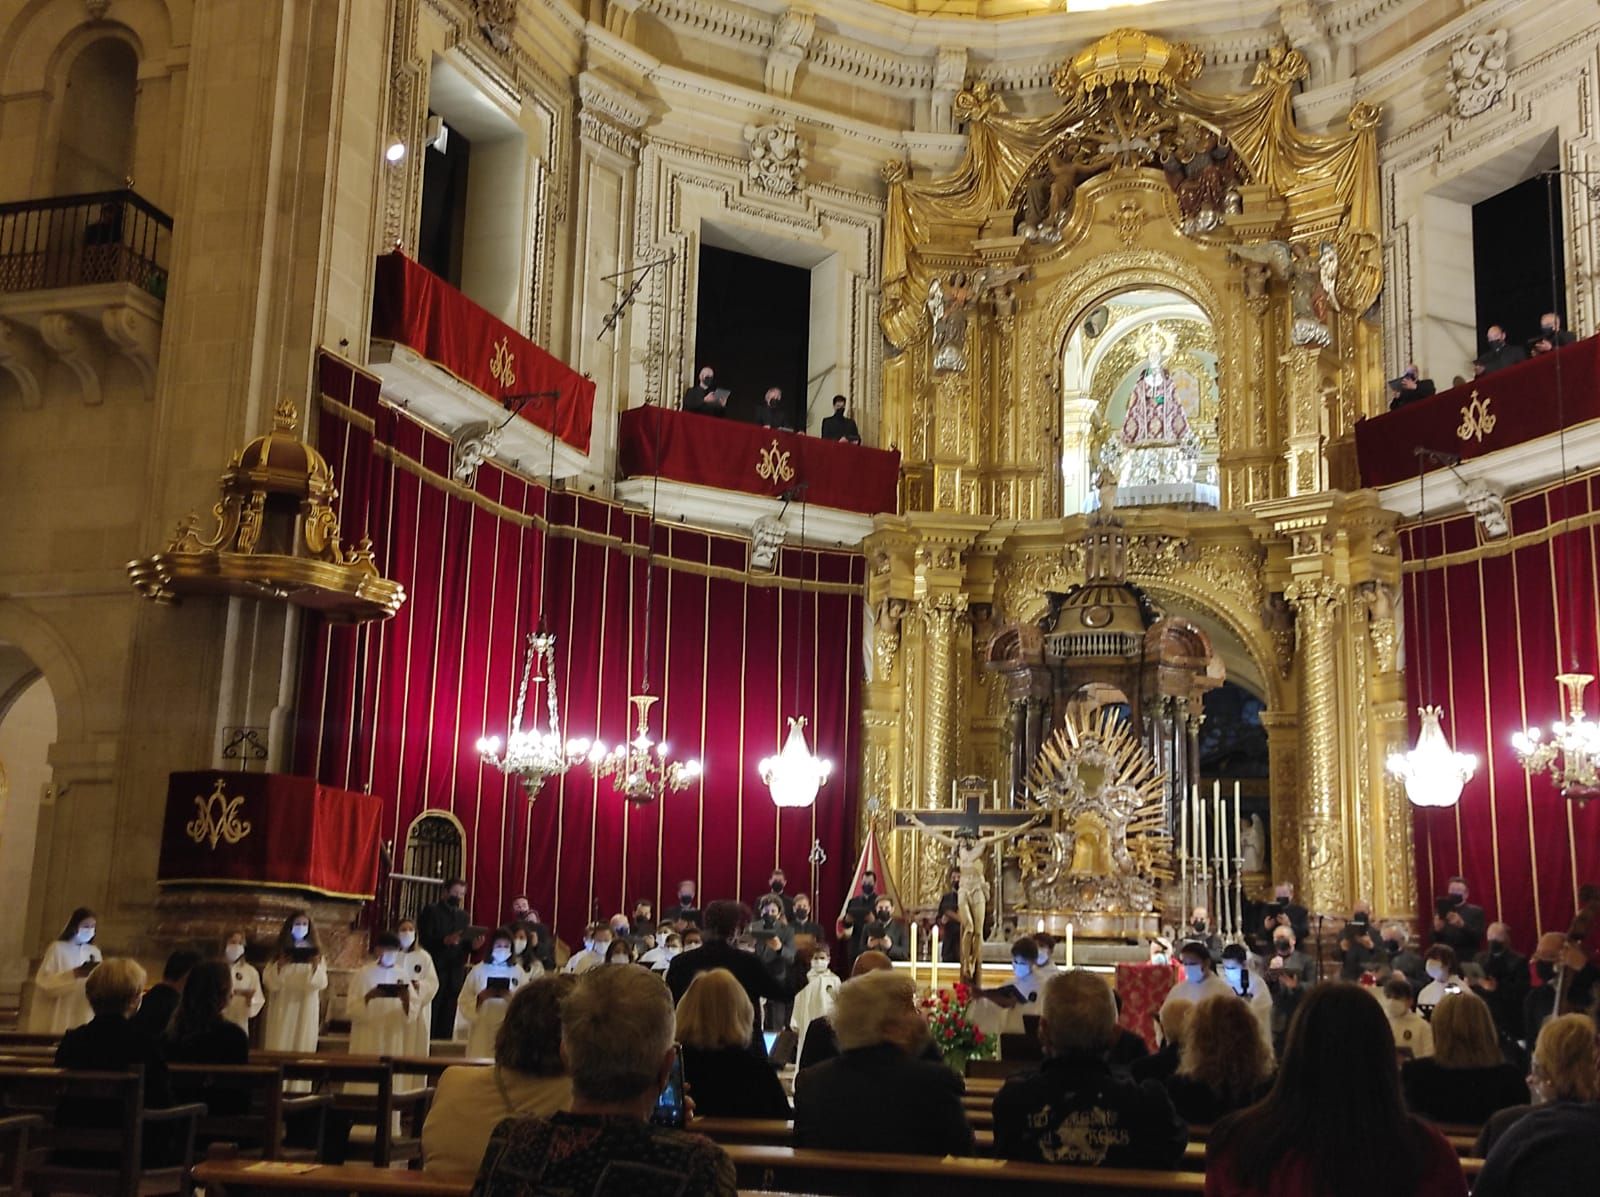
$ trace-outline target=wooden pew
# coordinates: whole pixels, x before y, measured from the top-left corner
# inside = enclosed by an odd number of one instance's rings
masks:
[[[22,1185],[24,1168],[30,1148],[30,1137],[36,1136],[44,1126],[44,1118],[33,1115],[18,1115],[0,1118],[0,1197],[21,1197],[24,1192]]]
[[[331,1094],[291,1095],[284,1093],[284,1075],[282,1065],[215,1066],[211,1065],[170,1064],[169,1072],[175,1093],[191,1096],[206,1094],[208,1110],[200,1119],[197,1133],[203,1141],[233,1143],[235,1154],[270,1160],[316,1160],[321,1153],[326,1124],[326,1112],[334,1102]],[[290,1116],[317,1112],[315,1137],[311,1147],[289,1147],[284,1144],[285,1123]],[[236,1103],[244,1106],[244,1113],[232,1114],[219,1112],[211,1105],[214,1094],[237,1093]]]
[[[722,1146],[734,1144],[793,1146],[794,1125],[792,1121],[779,1119],[697,1118],[688,1123],[687,1129],[706,1136]],[[980,1155],[989,1156],[993,1150],[993,1129],[975,1129],[975,1146]]]
[[[264,1194],[334,1193],[381,1197],[469,1197],[474,1178],[469,1175],[389,1169],[366,1165],[287,1165],[273,1162],[208,1160],[193,1168],[193,1180],[206,1188],[207,1197],[253,1197]]]
[[[978,1192],[1001,1195],[1068,1192],[1074,1197],[1130,1197],[1203,1193],[1204,1177],[1198,1173],[1085,1168],[950,1157],[938,1158],[887,1154],[833,1152],[758,1145],[731,1145],[724,1148],[734,1161],[741,1189],[797,1191],[839,1197],[963,1197]]]
[[[85,1072],[42,1067],[0,1068],[0,1098],[8,1113],[35,1114],[46,1120],[30,1138],[30,1154],[42,1149],[42,1159],[29,1158],[23,1174],[23,1189],[36,1193],[106,1194],[110,1197],[138,1194],[142,1197],[169,1193],[187,1197],[192,1188],[188,1173],[193,1164],[196,1124],[206,1108],[196,1103],[159,1110],[145,1110],[143,1072]],[[117,1112],[115,1127],[54,1127],[54,1113],[64,1098],[100,1103]],[[143,1157],[143,1130],[151,1125],[170,1125],[176,1133],[178,1163],[148,1167]],[[105,1166],[84,1166],[84,1156],[103,1155],[116,1163]],[[71,1152],[74,1164],[56,1162],[54,1151]]]
[[[60,1039],[60,1034],[13,1031],[0,1031],[0,1054],[9,1057],[23,1057],[53,1061]]]
[[[367,1056],[300,1055],[291,1053],[260,1052],[252,1054],[252,1061],[280,1065],[285,1081],[308,1080],[316,1092],[333,1095],[333,1108],[348,1115],[356,1125],[374,1127],[373,1164],[383,1168],[394,1162],[421,1160],[420,1132],[435,1090],[430,1087],[397,1091],[394,1068],[390,1060]],[[372,1092],[350,1092],[350,1085],[372,1086]],[[402,1132],[394,1133],[395,1115],[402,1118]]]

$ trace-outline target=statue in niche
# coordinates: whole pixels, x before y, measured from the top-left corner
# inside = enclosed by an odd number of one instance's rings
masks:
[[[1243,177],[1236,155],[1227,139],[1207,126],[1189,122],[1181,128],[1175,146],[1161,157],[1161,164],[1166,180],[1177,196],[1184,234],[1192,236],[1210,232],[1219,227],[1230,206],[1230,196],[1238,198],[1237,188]]]
[[[1341,310],[1335,296],[1339,262],[1337,250],[1331,242],[1324,242],[1314,260],[1306,248],[1279,240],[1253,244],[1236,244],[1229,247],[1230,254],[1241,262],[1267,268],[1272,276],[1289,282],[1292,310],[1291,343],[1298,347],[1308,346],[1325,347],[1333,344],[1329,314]],[[1248,264],[1245,275],[1247,290],[1252,284]]]
[[[1265,873],[1267,839],[1265,826],[1261,816],[1257,813],[1251,815],[1248,823],[1241,830],[1242,851],[1242,873]]]
[[[1073,824],[1073,846],[1069,874],[1075,877],[1109,877],[1115,870],[1109,830],[1104,820],[1095,812],[1082,812]]]
[[[956,272],[946,280],[934,279],[930,285],[926,306],[931,318],[934,353],[932,367],[935,372],[963,372],[967,369],[966,334],[973,294],[966,272]]]
[[[1182,440],[1189,434],[1189,422],[1176,393],[1173,377],[1164,367],[1160,334],[1152,334],[1147,343],[1147,362],[1139,380],[1135,383],[1120,437],[1125,447],[1134,448],[1150,444],[1171,444]]]

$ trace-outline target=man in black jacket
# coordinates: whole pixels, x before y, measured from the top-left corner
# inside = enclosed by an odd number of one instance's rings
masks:
[[[855,444],[861,444],[861,437],[855,421],[844,413],[847,402],[845,395],[840,394],[833,397],[833,415],[824,418],[821,427],[821,437],[826,440],[843,441]]]
[[[1446,913],[1436,915],[1433,922],[1433,942],[1447,945],[1454,949],[1458,957],[1464,960],[1471,959],[1483,941],[1486,924],[1484,909],[1468,902],[1469,888],[1464,877],[1454,876],[1449,879],[1447,895],[1448,903],[1440,902]]]
[[[704,971],[719,968],[727,969],[740,984],[755,1009],[759,1010],[761,997],[780,1002],[790,1002],[795,991],[790,985],[788,965],[779,954],[769,965],[764,965],[753,952],[740,949],[733,941],[750,926],[751,913],[748,907],[738,901],[712,901],[704,910],[704,933],[702,946],[692,951],[684,951],[673,960],[667,971],[666,981],[675,1003],[680,1000],[695,976]],[[758,1018],[752,1025],[752,1046],[753,1050],[764,1050]]]
[[[431,1025],[432,1037],[436,1039],[453,1039],[458,997],[465,977],[466,965],[470,952],[482,944],[481,937],[469,943],[463,941],[463,933],[470,927],[470,919],[463,906],[467,883],[459,878],[447,879],[442,900],[422,908],[417,919],[419,941],[432,958],[439,978],[439,989],[432,1003]]]
[[[726,416],[726,394],[718,392],[713,367],[703,365],[698,373],[697,384],[686,389],[680,406],[684,412],[719,417]]]
[[[1486,334],[1487,349],[1474,361],[1475,373],[1481,376],[1526,360],[1527,354],[1521,346],[1509,343],[1503,328],[1497,324],[1488,328]]]
[[[1487,949],[1477,958],[1485,977],[1480,985],[1481,995],[1489,1006],[1497,1026],[1505,1037],[1515,1040],[1523,1035],[1523,1006],[1530,987],[1529,960],[1511,947],[1509,925],[1497,921],[1487,928]]]
[[[844,935],[848,936],[849,955],[852,960],[866,949],[865,937],[868,925],[873,922],[873,909],[876,901],[877,879],[874,870],[868,870],[863,873],[861,892],[850,897],[846,902],[841,921]]]
[[[1116,1007],[1110,988],[1100,978],[1079,969],[1052,977],[1045,986],[1040,1031],[1047,1058],[1042,1066],[1010,1077],[993,1100],[995,1157],[1041,1163],[1167,1170],[1175,1168],[1183,1158],[1189,1132],[1160,1082],[1136,1082],[1113,1070],[1107,1060],[1116,1038]]]
[[[961,1103],[965,1083],[948,1065],[920,1058],[929,1037],[926,1023],[916,1004],[916,988],[908,974],[883,968],[852,979],[839,990],[831,1018],[841,1055],[798,1071],[795,1081],[795,1145],[838,1151],[868,1151],[934,1156],[974,1154],[974,1137]]]

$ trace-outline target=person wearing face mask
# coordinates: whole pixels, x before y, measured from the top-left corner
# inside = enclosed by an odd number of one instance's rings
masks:
[[[417,920],[419,942],[432,958],[439,980],[439,988],[434,1000],[431,1013],[432,1036],[437,1039],[451,1039],[455,1036],[458,1002],[470,954],[481,946],[482,936],[474,933],[464,903],[467,886],[462,878],[448,878],[444,886],[441,900],[423,907]]]
[[[633,935],[632,924],[625,914],[618,912],[608,920],[612,941],[623,940],[633,943]]]
[[[1425,1016],[1430,1016],[1432,1010],[1447,993],[1456,990],[1465,991],[1469,988],[1460,971],[1458,959],[1454,951],[1446,945],[1436,945],[1429,949],[1424,959],[1428,982],[1417,995],[1417,1004]]]
[[[770,970],[786,970],[792,967],[796,954],[793,933],[787,922],[779,893],[767,893],[757,906],[757,917],[750,927],[750,933],[754,940],[756,957]],[[790,1002],[769,1000],[760,1014],[763,1031],[780,1031],[789,1025]],[[775,884],[782,884],[781,872],[776,875]]]
[[[395,932],[385,931],[373,935],[371,942],[372,961],[351,976],[345,1004],[345,1015],[351,1026],[349,1049],[351,1055],[390,1056],[403,1054],[406,1049],[406,1029],[410,1020],[415,993],[401,964],[401,941]]]
[[[1207,909],[1202,906],[1195,906],[1191,913],[1189,926],[1184,936],[1186,940],[1203,944],[1213,961],[1220,959],[1223,945],[1221,939],[1215,932]]]
[[[1390,967],[1393,971],[1403,974],[1411,982],[1413,993],[1419,992],[1428,981],[1423,960],[1420,941],[1405,923],[1393,922],[1383,928],[1382,950],[1387,954]]]
[[[681,921],[686,926],[680,932],[689,926],[700,927],[702,913],[698,903],[696,883],[692,880],[684,879],[677,887],[677,903],[667,907],[664,912],[664,919],[675,924]]]
[[[1274,931],[1271,954],[1266,963],[1265,970],[1273,1000],[1273,1041],[1275,1048],[1280,1048],[1284,1042],[1295,1012],[1316,978],[1316,962],[1297,950],[1295,937],[1289,925],[1281,925]]]
[[[1253,967],[1248,950],[1241,944],[1230,944],[1223,951],[1220,972],[1231,993],[1247,1002],[1258,1023],[1263,1040],[1270,1051],[1273,1042],[1272,1027],[1274,1008],[1269,986]]]
[[[575,974],[581,974],[593,968],[604,964],[613,938],[611,927],[608,923],[591,923],[586,930],[583,942],[583,950],[572,954],[566,965],[566,971]]]
[[[1498,1028],[1510,1040],[1520,1039],[1523,1033],[1523,1007],[1529,988],[1529,961],[1511,947],[1511,928],[1503,922],[1494,922],[1487,927],[1487,947],[1476,959],[1485,976],[1479,986],[1481,994],[1488,1003]]]
[[[411,1011],[407,1022],[403,1055],[415,1057],[425,1057],[431,1054],[431,1031],[432,1005],[439,991],[440,982],[432,957],[419,945],[416,922],[405,918],[397,925],[396,933],[399,949],[396,966],[412,989]]]
[[[833,415],[824,418],[821,425],[820,434],[823,439],[833,441],[842,441],[858,445],[862,443],[860,434],[855,421],[845,414],[847,399],[843,394],[836,394],[832,401]]]
[[[1521,346],[1509,343],[1503,327],[1499,325],[1490,325],[1486,331],[1485,338],[1487,349],[1474,361],[1475,373],[1479,375],[1491,373],[1526,360],[1527,354]]]
[[[1402,975],[1394,974],[1385,982],[1382,992],[1384,1005],[1397,1048],[1403,1059],[1424,1058],[1431,1056],[1434,1050],[1432,1030],[1428,1021],[1415,1011],[1413,1003],[1413,991],[1409,982]]]
[[[658,929],[654,917],[654,902],[646,898],[638,898],[634,904],[630,932],[637,939],[653,938]]]
[[[681,404],[682,411],[721,418],[726,415],[728,392],[718,389],[714,369],[710,366],[702,366],[698,374],[696,384],[686,389]]]
[[[470,1028],[465,1052],[466,1058],[487,1058],[493,1056],[496,1033],[504,1019],[509,1002],[519,988],[529,980],[528,976],[512,959],[513,936],[508,929],[495,929],[490,939],[487,957],[467,971],[458,1000],[458,1012]]]
[[[867,947],[885,952],[891,960],[901,962],[909,960],[908,943],[908,934],[905,922],[898,917],[895,903],[890,896],[878,894],[873,905],[873,923],[868,925]]]
[[[1468,902],[1468,886],[1464,878],[1457,876],[1449,879],[1447,895],[1438,901],[1433,922],[1433,942],[1451,947],[1461,959],[1470,959],[1477,951],[1484,938],[1487,921],[1483,909]]]
[[[790,930],[794,936],[810,935],[819,945],[825,940],[823,927],[812,919],[813,906],[810,897],[805,894],[796,894],[793,900],[792,915],[790,922]]]
[[[808,962],[804,986],[793,1002],[790,1027],[796,1034],[796,1060],[804,1058],[806,1041],[812,1026],[817,1020],[826,1020],[831,1014],[836,996],[842,982],[831,970],[831,957],[826,947],[819,947],[813,951]]]
[[[58,1034],[91,1021],[94,1013],[86,995],[85,981],[102,959],[101,950],[92,943],[98,927],[94,911],[81,907],[72,913],[58,936],[47,949],[35,975],[35,987],[29,1028],[33,1033]]]
[[[1525,1043],[1535,1044],[1541,1027],[1555,1013],[1556,987],[1558,972],[1566,948],[1566,936],[1560,932],[1551,931],[1540,935],[1530,961],[1529,989],[1524,999],[1522,1015],[1522,1038]]]
[[[683,950],[683,940],[679,934],[668,927],[663,927],[658,933],[657,944],[639,957],[637,962],[664,976],[673,959]]]
[[[1387,957],[1374,934],[1370,919],[1370,911],[1366,903],[1358,902],[1351,918],[1347,920],[1340,934],[1339,949],[1341,963],[1340,980],[1359,982],[1364,975],[1375,970],[1387,962]]]
[[[245,958],[247,937],[244,931],[236,930],[228,934],[222,955],[232,974],[232,991],[223,1012],[223,1017],[248,1033],[250,1021],[258,1015],[266,1004],[259,971]]]
[[[328,987],[328,975],[313,923],[305,911],[295,911],[283,921],[273,958],[262,973],[263,987],[272,996],[267,1006],[262,1045],[265,1050],[304,1053],[316,1052],[321,1022],[320,994]]]
[[[608,946],[605,958],[605,964],[613,966],[633,964],[635,960],[632,945],[628,939],[614,936],[611,942]]]
[[[1232,992],[1224,979],[1217,974],[1209,949],[1202,941],[1190,940],[1181,945],[1178,955],[1181,977],[1164,999],[1162,1009],[1174,1001],[1185,1001],[1193,1005],[1213,996],[1228,996]]]
[[[1560,316],[1555,313],[1546,313],[1541,317],[1539,332],[1530,340],[1529,356],[1539,356],[1575,342],[1576,338],[1572,332],[1562,329]]]
[[[1279,882],[1275,887],[1274,899],[1259,909],[1261,930],[1269,943],[1277,927],[1286,927],[1292,931],[1295,942],[1303,941],[1309,933],[1309,915],[1307,909],[1293,900],[1294,886],[1287,882]]]
[[[866,934],[868,926],[872,923],[877,894],[877,878],[874,870],[866,870],[862,876],[859,890],[847,899],[839,921],[838,933],[842,937],[848,935],[850,955],[852,959],[867,949]]]
[[[791,919],[793,910],[793,898],[787,891],[787,881],[785,872],[780,868],[774,868],[770,875],[768,890],[756,896],[748,905],[759,914],[764,904],[770,901],[775,901],[781,906],[780,915],[785,924]]]

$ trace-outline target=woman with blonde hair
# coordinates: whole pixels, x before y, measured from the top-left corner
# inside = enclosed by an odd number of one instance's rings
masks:
[[[1482,1125],[1495,1111],[1528,1102],[1529,1092],[1520,1070],[1505,1061],[1500,1049],[1498,1035],[1488,1005],[1473,993],[1446,993],[1435,1006],[1431,1022],[1434,1045],[1434,1056],[1406,1061],[1402,1068],[1402,1083],[1407,1106],[1415,1114],[1440,1123]]]
[[[1596,1027],[1587,1015],[1569,1014],[1548,1021],[1541,1030],[1534,1049],[1529,1084],[1536,1104],[1506,1108],[1491,1117],[1480,1134],[1473,1155],[1486,1159],[1504,1142],[1505,1148],[1490,1179],[1504,1184],[1507,1192],[1535,1191],[1534,1178],[1525,1172],[1531,1167],[1546,1175],[1547,1161],[1526,1159],[1529,1155],[1546,1156],[1550,1142],[1588,1140],[1587,1167],[1573,1158],[1565,1161],[1561,1175],[1593,1175],[1600,1166],[1600,1097],[1600,1072],[1596,1060]],[[1560,1187],[1541,1180],[1545,1192]]]
[[[750,1048],[755,1011],[740,982],[727,969],[712,969],[696,974],[676,1009],[676,1033],[682,1048],[684,1078],[693,1096],[697,1115],[754,1118],[789,1119],[792,1111],[771,1063]]]
[[[1256,1103],[1270,1088],[1274,1068],[1270,1051],[1260,1034],[1258,1022],[1248,1003],[1231,993],[1226,996],[1214,996],[1199,1003],[1189,1015],[1181,1049],[1181,1061],[1176,1073],[1165,1082],[1178,1115],[1192,1125],[1207,1125],[1232,1112]]]

